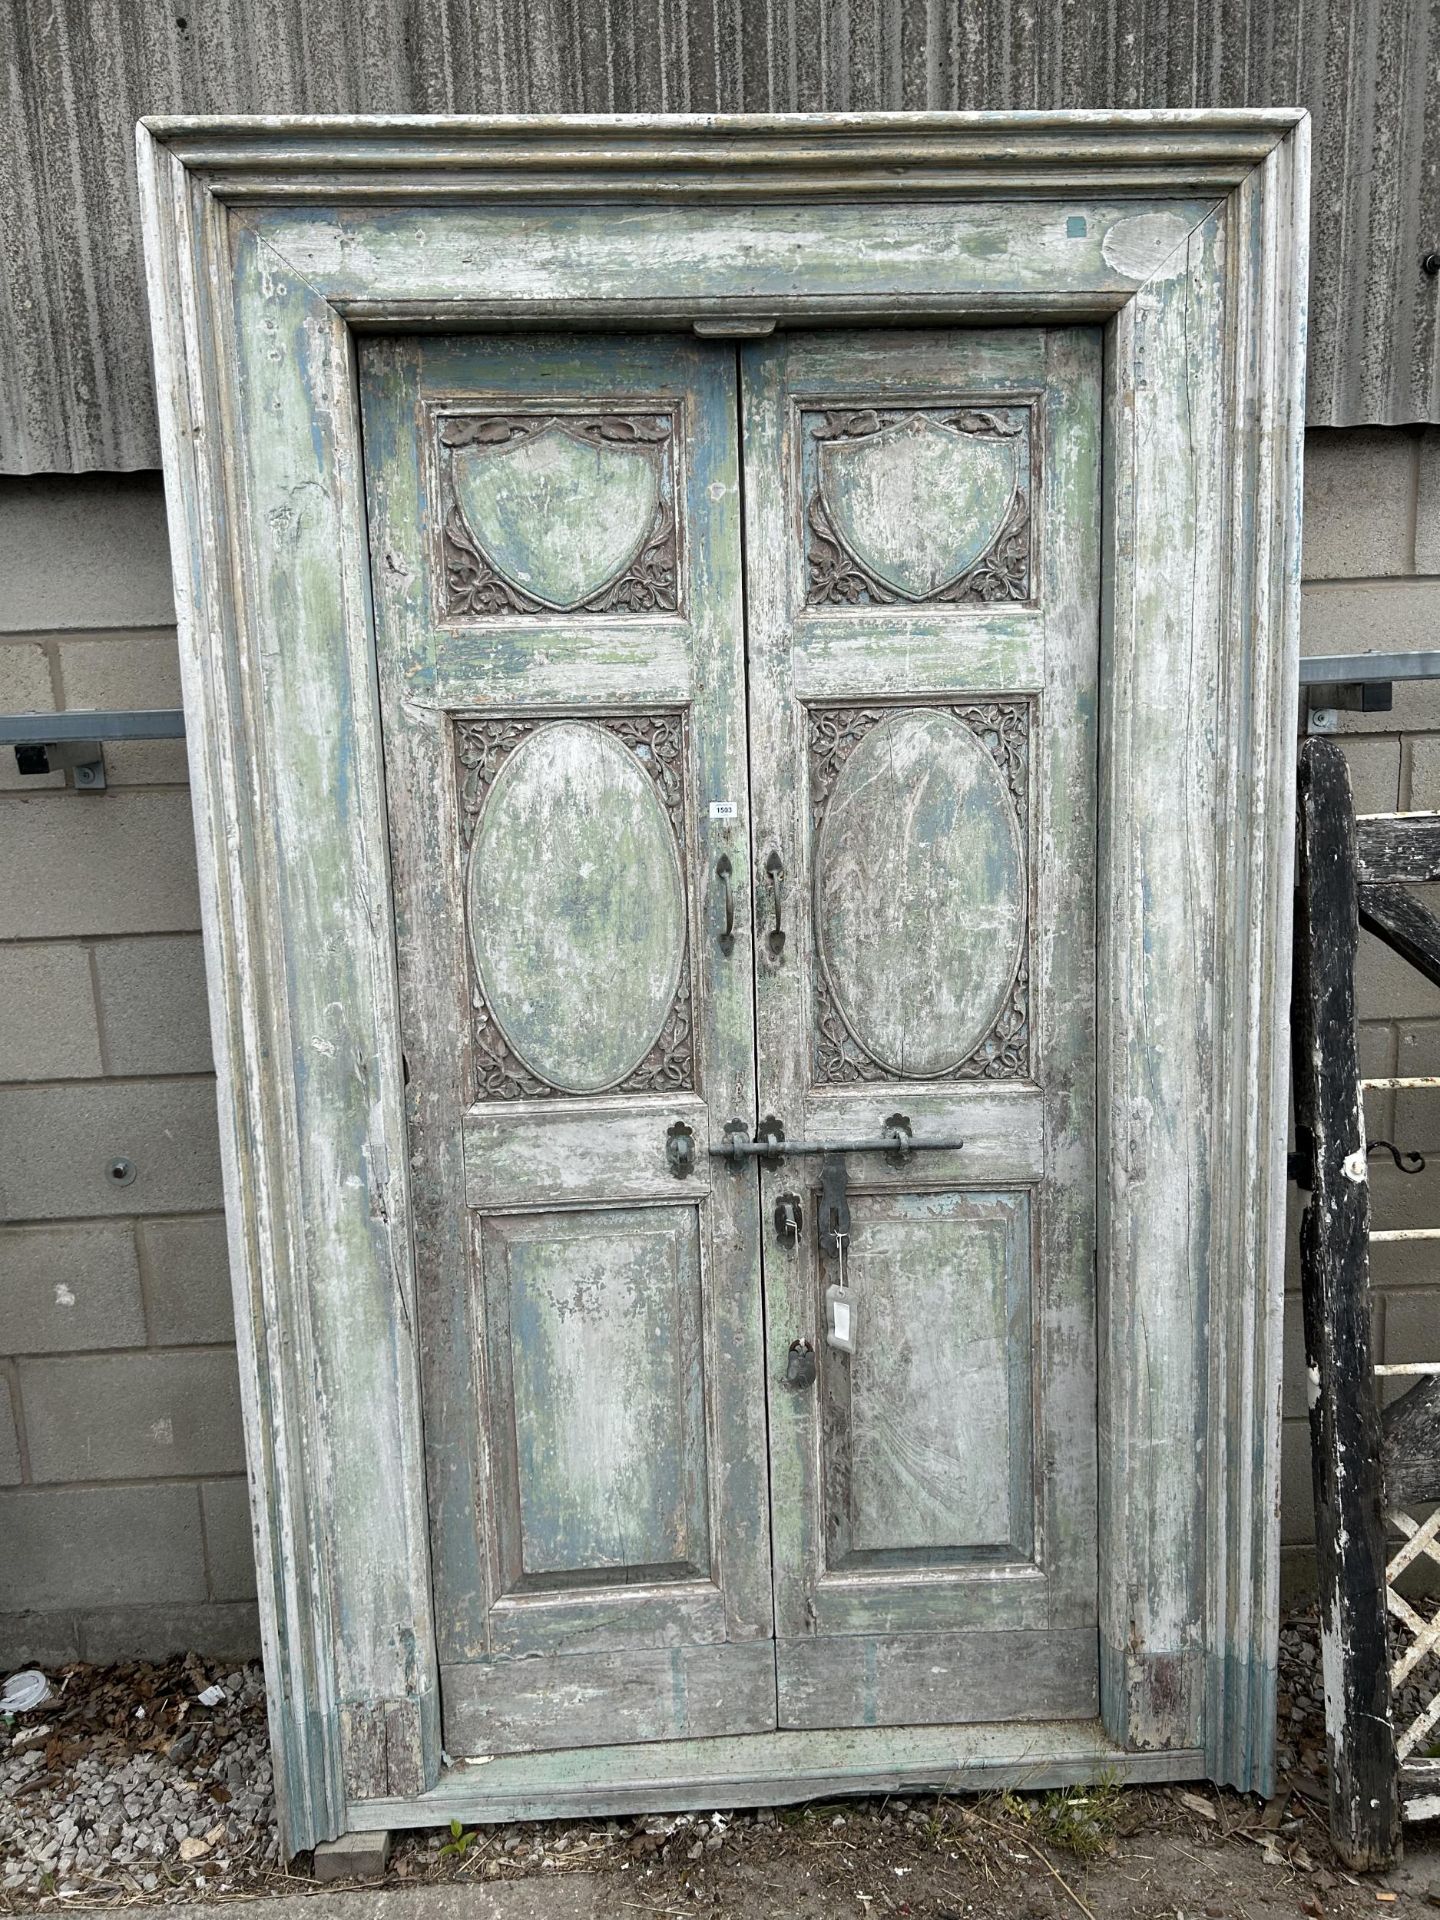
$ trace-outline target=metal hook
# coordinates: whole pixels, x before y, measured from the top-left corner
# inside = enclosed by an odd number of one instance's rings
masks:
[[[1426,1163],[1424,1157],[1417,1152],[1407,1152],[1403,1155],[1391,1142],[1384,1140],[1376,1140],[1368,1144],[1367,1157],[1383,1149],[1390,1153],[1397,1169],[1407,1175],[1418,1174],[1424,1170]]]

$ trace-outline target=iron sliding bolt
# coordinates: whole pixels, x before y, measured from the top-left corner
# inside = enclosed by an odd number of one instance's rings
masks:
[[[830,1156],[854,1153],[883,1153],[895,1164],[903,1164],[913,1153],[925,1151],[958,1151],[965,1145],[961,1138],[915,1139],[909,1118],[902,1114],[893,1114],[884,1121],[879,1135],[836,1140],[787,1142],[781,1121],[769,1115],[758,1125],[752,1138],[745,1122],[735,1119],[724,1128],[724,1145],[709,1148],[710,1157],[726,1160],[736,1169],[752,1158],[774,1170],[789,1156]]]
[[[787,1156],[838,1156],[853,1153],[882,1153],[895,1165],[903,1165],[914,1153],[934,1151],[955,1152],[966,1145],[962,1138],[915,1139],[909,1117],[899,1113],[886,1117],[879,1135],[829,1141],[786,1141],[783,1124],[773,1116],[765,1117],[752,1135],[746,1121],[734,1119],[723,1130],[723,1145],[707,1149],[710,1157],[726,1161],[735,1170],[749,1162],[756,1159],[769,1170],[779,1169]],[[696,1144],[693,1128],[678,1120],[667,1130],[665,1150],[667,1166],[676,1178],[684,1178],[696,1169]]]

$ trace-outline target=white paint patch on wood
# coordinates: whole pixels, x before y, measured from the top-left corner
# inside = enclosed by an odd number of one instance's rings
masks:
[[[1170,212],[1136,214],[1120,220],[1106,230],[1100,248],[1108,266],[1138,283],[1167,281],[1186,270],[1186,246],[1191,226],[1182,218]]]

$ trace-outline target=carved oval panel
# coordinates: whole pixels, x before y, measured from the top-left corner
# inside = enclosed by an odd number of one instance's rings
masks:
[[[849,756],[836,782],[816,843],[815,912],[818,955],[839,1010],[856,1041],[880,1066],[905,1077],[930,1078],[958,1067],[984,1038],[1005,1004],[1020,960],[1026,921],[1025,855],[1016,811],[999,767],[970,728],[948,712],[899,711],[866,734]]]
[[[487,1007],[514,1053],[531,1071],[561,1091],[584,1094],[616,1085],[638,1066],[658,1038],[677,991],[685,949],[685,895],[674,835],[652,781],[623,744],[600,726],[559,720],[523,739],[497,774],[477,823],[467,877],[467,911],[473,956]]]

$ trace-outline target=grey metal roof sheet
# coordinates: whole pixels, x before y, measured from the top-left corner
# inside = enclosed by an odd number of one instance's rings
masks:
[[[1316,425],[1440,421],[1440,280],[1422,272],[1423,254],[1440,244],[1440,0],[1041,0],[166,0],[0,0],[0,246],[0,473],[131,468],[159,463],[134,185],[133,124],[141,114],[251,112],[755,111],[877,109],[1304,105],[1315,115],[1309,414]]]

